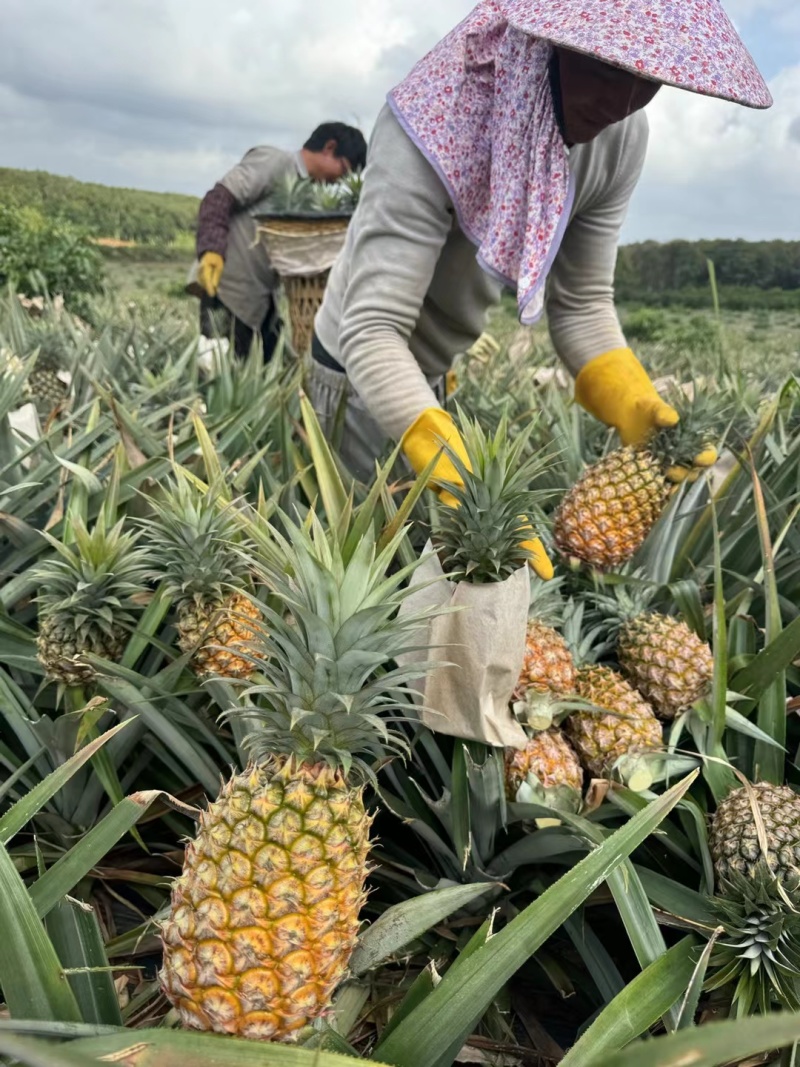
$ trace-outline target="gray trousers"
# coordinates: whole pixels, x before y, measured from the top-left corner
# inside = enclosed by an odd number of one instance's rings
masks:
[[[388,458],[395,445],[384,433],[372,417],[344,373],[325,367],[309,356],[304,366],[304,385],[306,393],[315,411],[323,433],[349,470],[359,481],[368,482],[375,476],[376,462]],[[444,396],[444,381],[440,378],[433,386],[442,404]]]

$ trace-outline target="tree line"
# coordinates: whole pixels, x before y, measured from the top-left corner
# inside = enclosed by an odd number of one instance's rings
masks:
[[[27,171],[0,167],[0,203],[13,208],[33,208],[53,222],[65,222],[81,229],[89,236],[150,244],[168,244],[194,229],[199,203],[198,198],[187,195],[111,187],[50,174],[42,171]]]
[[[707,292],[709,283],[708,260],[713,262],[718,284],[722,289],[739,288],[766,291],[790,291],[800,289],[800,241],[751,241],[718,239],[696,241],[676,240],[665,243],[650,241],[622,246],[619,251],[616,274],[617,295],[620,300],[645,299],[654,295],[702,289]]]

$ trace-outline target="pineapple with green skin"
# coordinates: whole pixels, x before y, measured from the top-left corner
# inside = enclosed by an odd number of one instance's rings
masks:
[[[682,416],[677,426],[658,430],[644,446],[619,448],[590,466],[561,501],[554,516],[553,534],[555,543],[562,555],[571,561],[586,564],[599,571],[606,571],[628,562],[642,545],[665,509],[675,487],[669,477],[671,470],[713,463],[717,451],[711,447],[721,415],[720,403],[714,399],[703,399],[691,404],[680,394],[671,401]]]
[[[96,671],[85,659],[89,654],[115,663],[119,660],[135,627],[137,613],[146,590],[147,561],[144,550],[136,544],[136,535],[124,531],[122,520],[108,530],[102,512],[91,532],[79,520],[72,520],[74,543],[66,545],[48,534],[44,534],[58,555],[39,564],[33,574],[43,591],[38,598],[39,622],[37,641],[37,657],[49,677],[66,686],[84,685],[93,679]]]
[[[709,845],[719,886],[723,893],[725,884],[731,881],[735,872],[752,879],[760,862],[765,861],[770,873],[777,878],[787,891],[794,892],[800,888],[800,796],[787,785],[778,786],[763,782],[749,786],[753,793],[753,799],[745,786],[730,792],[719,805],[712,820],[709,836]],[[752,804],[757,804],[765,830],[767,851],[764,857],[759,841],[757,825]]]
[[[289,1041],[327,1010],[333,991],[345,975],[358,931],[369,857],[371,818],[364,809],[363,789],[374,765],[406,747],[386,719],[406,707],[405,682],[423,672],[420,668],[392,666],[393,659],[413,638],[420,619],[396,614],[407,594],[408,569],[387,573],[404,531],[379,552],[372,526],[345,552],[314,518],[306,528],[282,519],[286,535],[269,530],[276,558],[262,563],[264,583],[282,603],[284,611],[265,610],[268,635],[262,631],[265,684],[252,690],[258,705],[230,712],[251,719],[254,729],[248,741],[253,763],[229,781],[202,817],[199,830],[187,850],[182,874],[173,885],[170,915],[163,928],[164,962],[160,981],[185,1026],[256,1039]]]
[[[793,1011],[800,1010],[800,807],[800,797],[789,787],[762,782],[734,790],[720,803],[711,823],[709,843],[718,885],[711,907],[724,930],[712,953],[706,990],[732,989],[733,1013],[741,1017],[757,1010],[766,1013],[776,1004]],[[762,846],[753,806],[759,809],[765,835]]]
[[[176,602],[178,644],[182,653],[190,655],[190,667],[200,677],[214,675],[234,679],[248,678],[257,667],[251,651],[261,622],[261,613],[247,593],[248,567],[243,553],[249,545],[243,541],[233,506],[220,503],[212,489],[204,493],[183,476],[166,490],[162,499],[151,500],[157,515],[143,524],[148,536],[151,565],[148,577],[162,583],[165,593]]]

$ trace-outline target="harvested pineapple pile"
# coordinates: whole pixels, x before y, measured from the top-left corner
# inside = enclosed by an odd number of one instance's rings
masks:
[[[471,458],[457,510],[445,509],[423,483],[398,481],[389,460],[370,487],[350,484],[302,395],[295,362],[219,359],[212,377],[202,368],[195,340],[176,329],[114,319],[79,326],[48,310],[36,323],[10,298],[0,308],[0,763],[0,925],[16,932],[0,955],[0,1055],[32,1063],[63,1050],[66,1062],[118,1059],[141,1047],[157,1061],[252,1062],[256,1042],[273,1043],[275,1063],[342,1065],[351,1057],[408,1067],[473,1063],[658,1064],[713,1039],[719,1064],[800,1040],[800,804],[796,766],[800,688],[797,382],[752,409],[739,382],[720,380],[714,393],[725,419],[698,425],[701,404],[687,407],[684,435],[627,451],[572,406],[568,392],[530,366],[506,389],[503,350],[484,344],[459,367],[453,395]],[[671,490],[663,476],[700,444],[728,448],[726,478],[704,477]],[[545,584],[527,566],[530,533],[543,538],[556,564],[556,578]],[[57,375],[58,393],[41,388],[43,371]]]

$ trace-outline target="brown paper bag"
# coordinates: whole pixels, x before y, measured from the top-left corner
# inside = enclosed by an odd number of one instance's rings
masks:
[[[527,736],[508,707],[523,666],[530,591],[528,569],[525,565],[500,584],[453,583],[445,579],[442,567],[429,541],[425,549],[426,560],[413,573],[410,585],[420,587],[401,604],[400,615],[413,614],[434,608],[454,609],[424,621],[416,636],[420,650],[397,657],[403,664],[419,660],[442,664],[431,669],[425,678],[411,684],[420,693],[419,719],[433,731],[497,746],[525,747]]]

